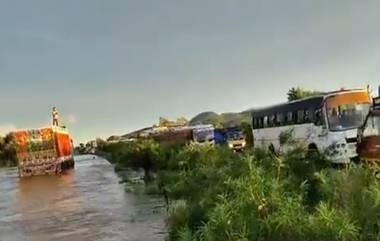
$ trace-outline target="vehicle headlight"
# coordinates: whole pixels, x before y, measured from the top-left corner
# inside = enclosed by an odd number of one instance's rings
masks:
[[[233,143],[230,143],[228,144],[229,148],[233,148]]]
[[[246,146],[246,142],[244,140],[242,143],[242,147],[245,147]]]

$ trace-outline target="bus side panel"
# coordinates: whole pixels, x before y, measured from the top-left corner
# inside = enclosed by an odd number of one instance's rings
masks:
[[[281,150],[280,139],[280,135],[284,132],[290,130],[288,129],[293,129],[293,137],[292,135],[293,140],[305,145],[307,145],[314,139],[315,133],[314,128],[312,123],[305,124],[291,125],[288,126],[272,127],[257,129],[253,129],[255,148],[259,148],[266,149],[271,145],[277,150],[285,151],[287,150]]]

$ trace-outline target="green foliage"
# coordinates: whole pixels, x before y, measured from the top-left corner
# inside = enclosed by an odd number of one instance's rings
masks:
[[[251,125],[247,122],[242,122],[241,125],[243,132],[245,136],[246,144],[246,149],[251,149],[253,146],[253,139],[254,141],[252,129]]]
[[[305,149],[295,148],[281,157],[281,172],[278,176],[278,158],[260,150],[242,155],[234,154],[225,149],[207,149],[186,147],[171,157],[177,160],[177,165],[171,164],[160,176],[161,181],[168,191],[169,197],[172,201],[181,200],[181,215],[177,215],[169,220],[170,240],[195,240],[218,241],[253,240],[288,241],[306,240],[311,241],[340,240],[344,241],[367,240],[378,240],[380,227],[380,187],[366,168],[354,167],[348,170],[331,169],[326,158],[320,155],[308,156]]]
[[[188,213],[187,202],[184,200],[178,200],[174,202],[173,202],[169,210],[168,219],[167,221],[169,226],[172,227],[169,234],[171,239],[174,240],[180,240],[184,238],[186,231],[186,233],[190,233],[190,231],[186,229],[188,221]]]
[[[98,150],[102,150],[106,147],[107,143],[106,141],[100,138],[96,138],[96,145]]]
[[[146,185],[145,184],[145,188],[144,193],[148,195],[157,195],[161,194],[161,191],[158,186],[157,183],[153,182],[151,183],[150,183]]]
[[[236,113],[223,113],[219,114],[212,112],[204,112],[199,114],[189,121],[190,125],[203,124],[211,124],[215,127],[218,128],[222,128],[238,126],[243,122],[247,122],[247,123],[251,121],[251,113],[248,111],[244,112]]]
[[[281,146],[286,145],[292,145],[296,144],[295,140],[294,139],[294,128],[290,128],[280,133],[279,137],[279,141]]]
[[[153,184],[146,186],[146,192],[162,192],[169,201],[169,210],[167,223],[169,228],[169,240],[176,241],[297,241],[324,241],[328,240],[341,241],[373,241],[380,240],[380,187],[370,171],[363,167],[357,166],[340,170],[331,168],[325,156],[318,154],[310,155],[305,148],[295,146],[280,156],[276,156],[265,150],[259,150],[238,154],[226,148],[213,148],[205,146],[161,146],[149,140],[134,143],[108,144],[105,149],[111,152],[116,166],[135,168],[149,166],[150,171],[158,171],[157,185]],[[291,138],[285,138],[284,143],[291,143]]]
[[[8,134],[4,137],[0,137],[0,167],[5,166],[16,166],[17,164],[16,150],[16,146],[13,135],[11,133],[9,134]]]
[[[292,101],[301,99],[312,96],[319,95],[323,94],[323,92],[318,91],[306,90],[299,87],[293,87],[287,92],[288,100],[288,101]]]
[[[80,143],[79,146],[78,146],[74,148],[74,152],[77,154],[86,154],[86,147],[84,143]]]

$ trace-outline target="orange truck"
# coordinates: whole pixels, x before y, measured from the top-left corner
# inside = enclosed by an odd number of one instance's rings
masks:
[[[74,168],[73,147],[71,138],[67,130],[64,128],[56,126],[51,127],[28,130],[17,131],[13,133],[16,145],[16,151],[18,163],[19,177],[41,175],[55,175],[60,174],[66,170]]]

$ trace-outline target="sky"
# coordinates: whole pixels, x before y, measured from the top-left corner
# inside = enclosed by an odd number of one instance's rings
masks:
[[[0,134],[14,129],[33,128],[49,125],[52,106],[57,106],[63,122],[68,126],[76,143],[100,137],[105,138],[114,134],[121,134],[156,123],[159,117],[175,118],[181,116],[190,118],[202,111],[231,112],[269,105],[286,100],[286,91],[295,86],[317,90],[365,87],[368,83],[376,90],[380,82],[380,1],[374,0],[276,0],[64,0],[0,0]]]

